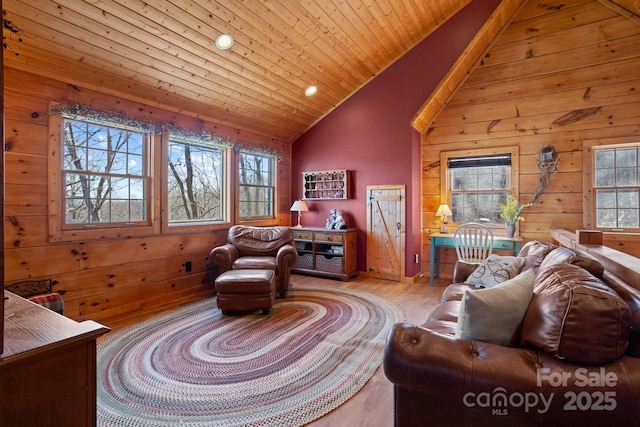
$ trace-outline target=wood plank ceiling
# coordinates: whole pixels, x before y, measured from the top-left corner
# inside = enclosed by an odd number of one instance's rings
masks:
[[[5,65],[118,96],[198,117],[286,142],[292,141],[465,6],[470,0],[107,0],[3,0],[6,17],[20,33],[3,32],[9,47],[4,51]],[[224,52],[215,48],[215,38],[221,33],[230,33],[235,39],[234,47]],[[306,97],[303,92],[310,84],[318,87],[318,95]]]

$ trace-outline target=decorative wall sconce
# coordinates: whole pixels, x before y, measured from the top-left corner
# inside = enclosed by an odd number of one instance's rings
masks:
[[[557,165],[560,157],[554,146],[548,145],[541,149],[537,163],[541,173],[539,181],[539,185],[535,193],[531,203],[534,204],[544,192],[549,187],[552,175],[556,173],[557,169]]]

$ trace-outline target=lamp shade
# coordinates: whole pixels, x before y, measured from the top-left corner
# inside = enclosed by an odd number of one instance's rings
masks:
[[[308,212],[309,210],[307,206],[305,201],[299,200],[295,200],[290,209],[290,211],[295,212]]]
[[[446,204],[441,204],[438,209],[436,213],[436,216],[440,217],[445,216],[450,216],[453,214],[452,213],[448,205]]]

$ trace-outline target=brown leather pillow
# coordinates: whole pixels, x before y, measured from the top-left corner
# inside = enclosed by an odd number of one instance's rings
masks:
[[[540,265],[540,270],[542,270],[549,266],[564,263],[568,263],[577,265],[581,267],[597,277],[602,278],[604,273],[604,268],[599,261],[588,253],[575,249],[571,249],[564,247],[559,247],[549,252]]]
[[[575,253],[576,257],[572,263],[581,267],[588,271],[592,274],[599,278],[603,278],[605,270],[604,266],[594,257],[588,253],[577,249],[570,249]]]
[[[611,362],[623,356],[627,348],[631,327],[631,316],[629,307],[616,293],[597,278],[585,270],[575,265],[562,263],[540,270],[536,279],[537,283],[533,297],[524,319],[520,346],[537,348],[572,362],[587,365],[597,365]]]

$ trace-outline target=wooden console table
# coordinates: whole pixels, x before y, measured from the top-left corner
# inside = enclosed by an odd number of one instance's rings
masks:
[[[0,419],[3,426],[56,426],[75,427],[96,425],[96,339],[110,329],[93,321],[77,322],[24,299],[5,290],[4,348],[0,358]]]
[[[292,272],[317,275],[326,277],[337,278],[345,281],[357,275],[357,229],[335,230],[317,227],[293,227],[294,240],[298,254],[297,264],[292,268]]]
[[[453,233],[437,233],[429,236],[430,240],[430,286],[433,286],[434,282],[434,278],[439,278],[440,248],[455,248],[453,236]],[[493,245],[493,249],[504,250],[518,254],[520,250],[522,241],[521,237],[494,236]]]

